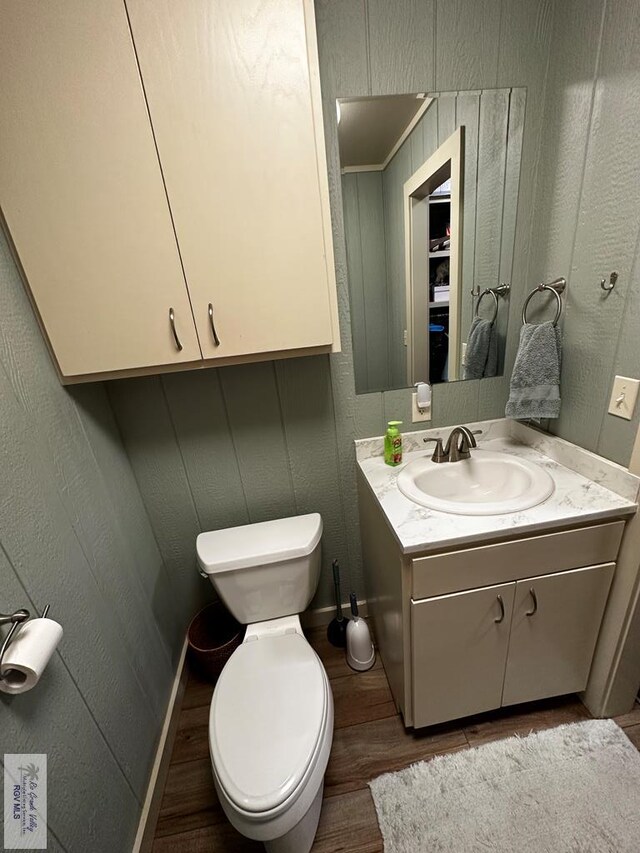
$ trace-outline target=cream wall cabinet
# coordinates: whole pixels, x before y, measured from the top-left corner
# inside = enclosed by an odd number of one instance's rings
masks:
[[[165,0],[126,0],[198,331],[204,358],[332,345],[337,324],[326,167],[315,50],[316,39],[313,6],[300,0],[189,0],[184,4]]]
[[[0,204],[36,309],[64,381],[339,350],[339,336],[312,0],[225,0],[216,4],[195,0],[183,4],[139,0],[67,0],[9,0],[4,4],[0,37],[0,123]]]
[[[422,727],[516,703],[585,690],[626,522],[617,520],[484,545],[479,544],[441,553],[404,555],[363,476],[358,472],[360,517],[368,605],[377,643],[395,701],[407,726]]]
[[[175,364],[202,359],[195,328],[124,8],[120,0],[4,0],[0,20],[0,204],[45,334],[63,377]],[[182,350],[176,348],[170,326],[169,309],[173,308]]]

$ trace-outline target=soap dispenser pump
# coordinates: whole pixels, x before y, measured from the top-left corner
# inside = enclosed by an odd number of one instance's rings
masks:
[[[355,592],[350,592],[350,601],[352,617],[347,626],[347,662],[352,669],[359,671],[366,671],[374,665],[375,659],[375,652],[368,626],[365,620],[358,615],[358,606]]]

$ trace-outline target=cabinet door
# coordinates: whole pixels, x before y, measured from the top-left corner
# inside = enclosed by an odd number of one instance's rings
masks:
[[[329,346],[332,342],[333,264],[326,266],[323,194],[327,168],[317,154],[315,118],[322,134],[321,111],[314,112],[307,46],[307,26],[313,26],[313,5],[302,0],[220,0],[212,4],[210,0],[126,0],[133,34],[204,357],[217,358],[306,347]]]
[[[119,0],[3,0],[0,20],[0,204],[41,320],[63,377],[169,364],[201,359],[195,328],[124,7]],[[173,308],[182,351],[175,344],[169,321],[169,308]]]
[[[515,588],[514,582],[461,593],[457,593],[411,603],[412,667],[414,726],[421,727],[500,707]]]
[[[517,582],[509,650],[503,696],[503,706],[552,696],[581,691],[586,687],[595,646],[615,566],[614,562],[597,566],[543,576]]]

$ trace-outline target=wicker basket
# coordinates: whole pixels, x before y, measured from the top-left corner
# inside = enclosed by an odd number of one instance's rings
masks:
[[[245,627],[234,618],[221,601],[216,601],[208,605],[195,616],[188,629],[188,657],[190,665],[205,679],[215,682],[233,651],[241,644],[244,637]]]

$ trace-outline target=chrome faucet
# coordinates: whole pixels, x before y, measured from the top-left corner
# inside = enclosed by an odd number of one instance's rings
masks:
[[[434,463],[451,462],[455,462],[470,458],[471,454],[471,448],[476,448],[477,444],[475,439],[475,435],[482,434],[482,430],[471,431],[467,426],[457,426],[451,432],[444,447],[443,448],[442,438],[426,438],[422,440],[426,443],[432,441],[437,443],[431,458]]]

